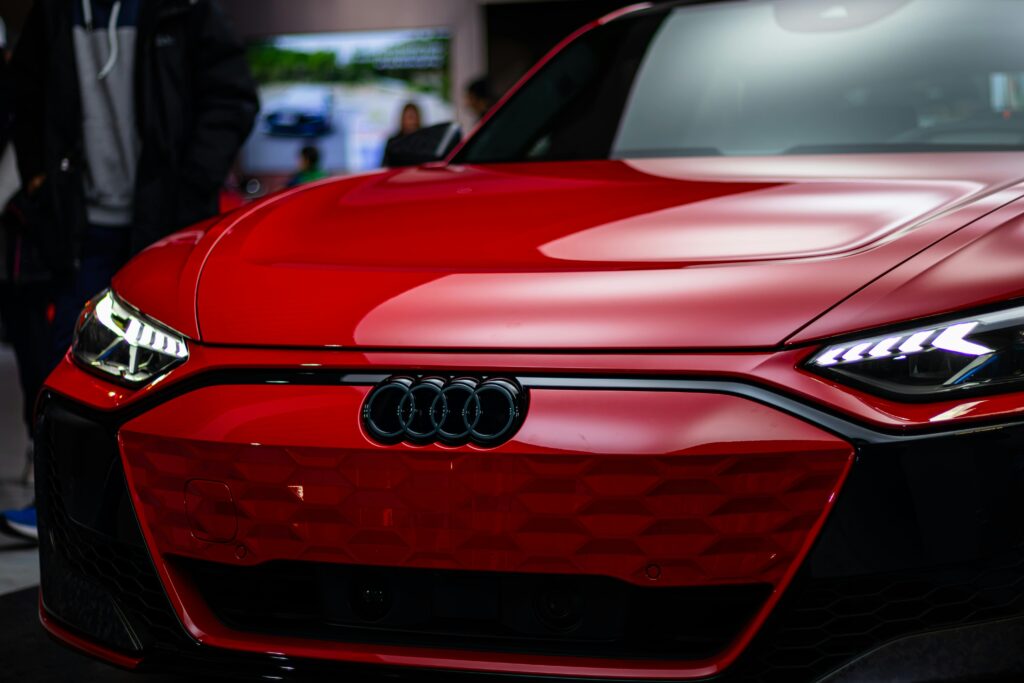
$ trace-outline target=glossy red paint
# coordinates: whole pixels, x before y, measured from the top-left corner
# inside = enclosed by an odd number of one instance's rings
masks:
[[[189,532],[197,541],[213,543],[228,543],[237,536],[237,519],[238,511],[231,490],[225,482],[213,481],[193,478],[186,481],[184,485],[185,492],[183,505]]]
[[[1024,298],[1024,280],[1020,275],[1019,257],[1024,251],[1024,202],[1018,201],[994,212],[946,238],[916,258],[903,264],[855,294],[848,300],[803,330],[791,340],[795,343],[804,343],[841,334],[907,322],[914,319],[939,315],[961,315],[975,308],[996,305],[1013,305],[1013,300]]]
[[[180,556],[233,565],[251,565],[279,559],[402,567],[608,576],[639,585],[651,585],[645,568],[653,562],[662,568],[658,586],[769,583],[781,594],[823,520],[853,457],[851,445],[817,428],[758,403],[725,395],[654,392],[532,390],[529,416],[514,440],[496,449],[378,446],[364,436],[357,416],[368,387],[215,386],[196,390],[143,414],[122,428],[120,438],[125,468],[141,524],[166,581],[180,597],[179,615],[201,641],[219,647],[271,648],[284,654],[360,660],[378,650],[321,643],[298,646],[247,634],[227,634],[169,562]],[[226,483],[237,511],[237,532],[229,543],[198,539],[182,494],[196,481]],[[729,654],[709,663],[574,662],[533,658],[534,665],[549,664],[576,675],[695,676],[698,669],[725,667]],[[507,658],[448,652],[445,667],[498,671]],[[747,637],[772,607],[768,603],[739,640]],[[233,526],[224,508],[218,526]]]
[[[130,261],[115,277],[112,286],[119,289],[131,289],[137,302],[136,307],[190,338],[199,338],[199,330],[195,315],[196,286],[201,257],[211,240],[209,235],[222,219],[212,219],[187,230],[176,233],[150,246]]]
[[[206,260],[198,287],[198,316],[202,340],[215,344],[320,347],[541,350],[771,348],[861,287],[970,222],[1023,194],[1021,188],[1008,189],[1021,175],[1018,155],[964,154],[938,165],[930,154],[843,159],[764,160],[735,159],[525,164],[417,169],[322,185],[285,196],[227,228]],[[130,301],[135,288],[124,279],[117,288]]]
[[[39,620],[44,629],[54,638],[64,644],[82,653],[126,670],[137,670],[142,663],[142,659],[123,654],[97,644],[70,631],[62,626],[49,615],[40,596],[39,611]]]
[[[199,278],[209,254],[226,232],[238,223],[286,195],[282,193],[255,205],[244,207],[230,213],[210,219],[156,242],[134,258],[113,278],[113,289],[131,291],[137,302],[135,306],[149,315],[192,339],[200,339],[196,307],[197,291]]]
[[[529,417],[514,440],[495,449],[377,446],[363,434],[358,416],[369,387],[259,386],[213,386],[181,396],[127,423],[120,433],[124,458],[160,553],[248,565],[279,559],[490,571],[599,574],[646,586],[645,566],[653,561],[663,566],[661,585],[778,582],[827,502],[852,451],[847,444],[808,424],[751,401],[731,396],[657,392],[531,390]],[[234,546],[197,540],[183,494],[197,483],[224,482],[231,491],[223,517],[238,513],[238,534],[228,534],[249,550],[243,560],[236,559]]]

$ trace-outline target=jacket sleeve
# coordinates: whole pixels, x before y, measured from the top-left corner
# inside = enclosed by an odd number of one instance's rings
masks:
[[[5,152],[11,131],[11,123],[13,119],[13,113],[14,99],[12,75],[10,67],[5,59],[0,59],[0,159]]]
[[[13,56],[11,67],[14,86],[14,127],[13,136],[21,179],[24,184],[45,172],[44,139],[45,99],[48,89],[45,81],[47,70],[49,50],[47,35],[46,3],[37,0],[32,7]]]
[[[242,43],[231,30],[219,5],[213,0],[196,4],[195,43],[196,54],[192,62],[194,127],[182,160],[182,181],[204,192],[213,192],[222,185],[241,146],[251,131],[260,104]]]

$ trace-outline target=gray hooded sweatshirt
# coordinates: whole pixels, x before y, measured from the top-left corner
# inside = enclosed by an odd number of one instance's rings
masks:
[[[85,166],[84,178],[87,215],[89,223],[106,226],[128,226],[133,220],[136,173],[141,147],[136,125],[134,76],[136,38],[140,4],[145,0],[80,0],[75,6],[73,37],[83,119]]]

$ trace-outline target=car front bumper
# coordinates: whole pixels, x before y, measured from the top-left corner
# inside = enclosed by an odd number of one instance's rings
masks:
[[[99,410],[60,388],[79,371],[65,367],[41,405],[37,438],[43,569],[42,609],[53,630],[120,664],[303,674],[341,665],[619,679],[818,680],[861,656],[921,633],[949,639],[949,630],[1024,616],[1024,546],[1017,521],[1024,506],[1024,429],[1011,422],[908,433],[877,429],[760,385],[719,378],[697,380],[516,374],[530,394],[530,414],[514,440],[496,449],[377,446],[360,430],[359,406],[380,375],[326,370],[208,373],[113,410]],[[978,672],[991,673],[992,657],[977,657]]]

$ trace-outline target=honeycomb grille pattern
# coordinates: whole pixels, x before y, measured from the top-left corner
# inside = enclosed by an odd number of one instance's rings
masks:
[[[794,682],[812,680],[891,640],[911,634],[991,620],[1024,615],[1024,552],[1018,550],[1015,555],[985,566],[964,566],[944,571],[827,579],[798,578],[735,672],[721,680]]]
[[[122,432],[122,445],[143,509],[160,552],[234,564],[280,559],[426,568],[605,575],[650,586],[652,570],[659,572],[660,585],[704,585],[718,583],[776,583],[795,559],[821,515],[847,464],[846,452],[803,453],[796,455],[604,456],[491,452],[485,458],[473,453],[402,449],[369,451],[241,445],[195,441]],[[196,541],[181,500],[188,480],[225,481],[230,487],[239,519],[236,543],[219,544]],[[239,543],[246,547],[244,562],[237,557]]]
[[[182,644],[189,642],[172,611],[149,556],[144,547],[132,541],[142,538],[133,515],[130,520],[132,539],[119,539],[78,524],[71,520],[65,508],[62,492],[62,468],[57,461],[59,457],[76,455],[72,453],[58,453],[53,448],[51,427],[41,434],[47,447],[37,447],[36,465],[46,468],[45,484],[48,489],[40,502],[41,526],[44,533],[44,560],[48,552],[59,556],[53,564],[55,568],[69,571],[100,587],[113,597],[143,644],[151,644],[156,642]],[[111,441],[114,471],[124,485],[115,444]],[[128,495],[125,485],[124,496]]]

